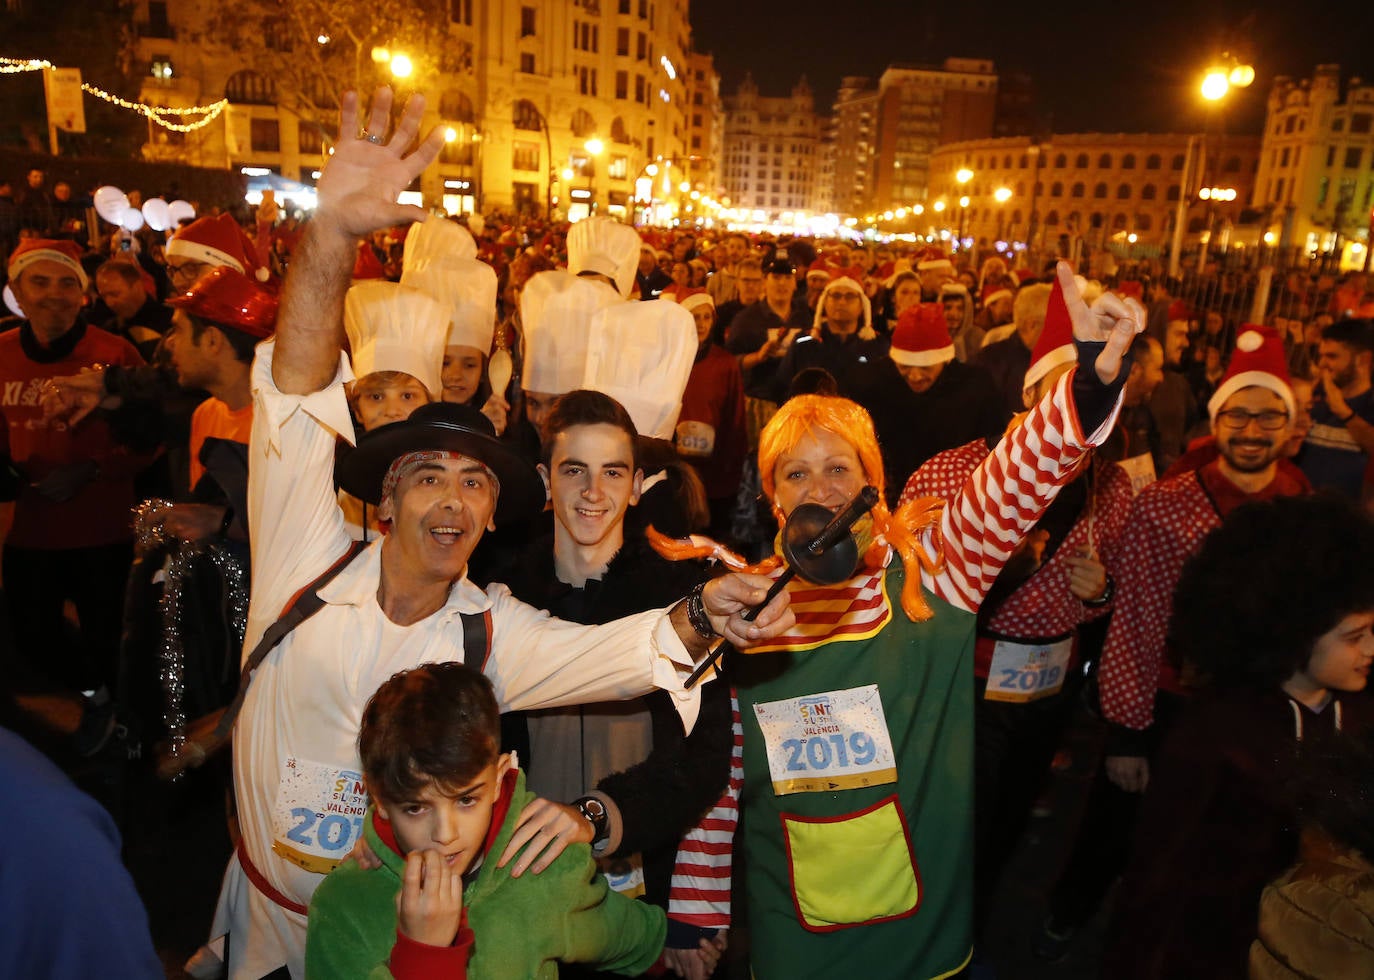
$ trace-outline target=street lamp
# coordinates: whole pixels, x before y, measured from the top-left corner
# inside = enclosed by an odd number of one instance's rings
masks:
[[[956,249],[962,252],[965,232],[965,225],[966,213],[969,202],[968,195],[961,195],[959,199],[960,209],[958,232],[956,244]],[[961,191],[974,177],[974,172],[964,166],[956,172],[955,179]]]
[[[1191,197],[1188,187],[1192,181],[1192,168],[1195,146],[1197,155],[1197,183],[1205,179],[1206,148],[1204,134],[1188,138],[1184,169],[1181,178],[1170,252],[1169,275],[1175,278],[1179,275],[1183,232],[1187,219],[1187,212]],[[1226,52],[1218,62],[1206,70],[1200,86],[1200,92],[1204,100],[1215,105],[1225,98],[1233,88],[1245,88],[1255,80],[1254,67]],[[1204,267],[1207,248],[1203,244],[1199,257],[1199,271]],[[1212,211],[1209,203],[1208,212],[1208,225],[1210,230]]]
[[[999,206],[998,211],[998,223],[997,240],[1002,241],[1004,237],[1005,227],[1005,210],[1004,205],[1013,196],[1011,190],[1004,186],[996,189],[993,195],[994,199]]]

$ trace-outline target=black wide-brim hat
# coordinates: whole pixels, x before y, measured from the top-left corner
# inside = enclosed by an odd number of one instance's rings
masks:
[[[545,500],[544,486],[535,468],[497,439],[493,425],[481,412],[471,406],[438,402],[420,407],[405,420],[386,425],[363,435],[355,448],[339,461],[336,470],[339,485],[350,494],[373,505],[380,504],[384,478],[393,461],[412,452],[441,450],[460,454],[480,461],[492,470],[500,484],[494,518],[499,524],[532,516],[542,508]]]

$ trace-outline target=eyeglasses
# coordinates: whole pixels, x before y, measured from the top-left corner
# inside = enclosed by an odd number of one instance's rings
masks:
[[[175,265],[168,264],[167,269],[169,278],[173,280],[197,280],[210,263],[191,260]]]
[[[1243,409],[1230,409],[1218,412],[1217,419],[1224,426],[1234,429],[1243,429],[1252,421],[1256,421],[1262,430],[1277,430],[1283,428],[1289,421],[1288,413],[1274,410],[1255,412],[1250,412]]]

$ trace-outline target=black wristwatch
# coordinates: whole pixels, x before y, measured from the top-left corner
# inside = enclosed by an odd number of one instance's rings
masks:
[[[1103,592],[1096,598],[1081,600],[1083,605],[1094,608],[1104,606],[1111,602],[1114,596],[1115,588],[1114,579],[1108,574]]]
[[[577,808],[584,818],[591,823],[593,830],[592,846],[596,847],[604,843],[609,837],[609,815],[603,802],[595,797],[585,796],[573,801],[572,805]]]

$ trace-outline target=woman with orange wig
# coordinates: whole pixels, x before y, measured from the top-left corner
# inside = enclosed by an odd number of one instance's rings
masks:
[[[912,501],[890,514],[882,502],[884,470],[872,423],[864,409],[845,399],[804,394],[785,403],[760,435],[761,484],[781,524],[798,505],[812,502],[838,513],[868,484],[878,488],[880,502],[854,529],[860,557],[853,576],[836,586],[819,586],[796,577],[787,585],[797,624],[789,632],[728,660],[726,668],[738,691],[745,739],[744,825],[753,973],[758,980],[833,975],[904,979],[952,976],[970,960],[972,944],[972,857],[973,657],[975,614],[982,597],[1021,538],[1113,425],[1125,375],[1122,360],[1145,315],[1112,296],[1087,309],[1066,266],[1061,265],[1057,314],[1072,318],[1080,367],[1064,376],[975,471],[947,508],[930,499]]]

